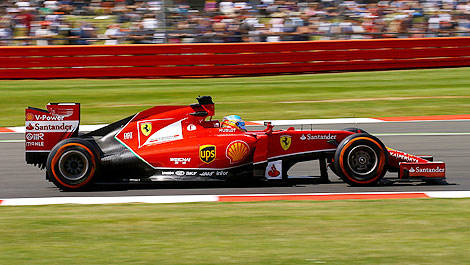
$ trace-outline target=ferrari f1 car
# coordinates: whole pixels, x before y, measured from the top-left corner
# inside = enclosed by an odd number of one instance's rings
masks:
[[[223,127],[218,120],[212,120],[215,110],[214,104],[210,96],[197,97],[198,103],[187,106],[156,106],[91,132],[79,134],[80,108],[79,103],[50,103],[45,110],[30,107],[26,109],[25,136],[26,162],[47,169],[46,177],[62,190],[72,190],[83,189],[99,182],[133,182],[144,183],[158,181],[240,181],[246,178],[269,181],[287,181],[291,178],[287,173],[292,166],[300,161],[319,160],[320,177],[324,180],[328,180],[328,167],[345,182],[353,186],[374,185],[380,182],[387,171],[397,172],[396,181],[443,181],[445,177],[445,164],[441,162],[433,162],[432,156],[416,156],[386,147],[379,139],[360,129],[351,129],[323,131],[315,130],[297,130],[292,127],[286,130],[275,130],[270,123],[266,123],[264,130],[247,131],[234,127]]]

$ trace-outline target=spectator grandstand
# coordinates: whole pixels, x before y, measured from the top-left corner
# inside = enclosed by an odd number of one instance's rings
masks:
[[[257,42],[298,41],[338,39],[356,39],[470,36],[470,0],[372,1],[363,0],[347,1],[329,0],[303,1],[267,0],[201,0],[197,1],[171,0],[152,1],[126,0],[87,0],[65,1],[42,0],[16,1],[7,0],[0,2],[0,45],[52,45],[125,44]]]

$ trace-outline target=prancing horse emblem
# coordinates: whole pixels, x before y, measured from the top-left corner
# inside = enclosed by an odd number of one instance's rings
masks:
[[[280,137],[280,142],[282,149],[286,151],[287,150],[290,148],[291,144],[292,141],[291,136],[287,135],[284,135]]]
[[[149,136],[152,130],[152,124],[149,122],[145,122],[147,123],[142,123],[140,126],[141,132],[142,132],[144,136]]]

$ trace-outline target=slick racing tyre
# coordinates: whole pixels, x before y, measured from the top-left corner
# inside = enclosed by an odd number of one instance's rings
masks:
[[[352,186],[368,186],[376,184],[382,179],[386,172],[386,166],[388,159],[388,153],[384,145],[375,137],[366,133],[358,133],[346,137],[340,144],[335,152],[334,161],[335,170],[339,177]]]
[[[85,140],[77,138],[72,138],[61,141],[56,145],[48,156],[47,165],[47,173],[50,180],[58,187],[63,190],[81,190],[90,186],[96,178],[99,164],[96,148],[89,142]]]

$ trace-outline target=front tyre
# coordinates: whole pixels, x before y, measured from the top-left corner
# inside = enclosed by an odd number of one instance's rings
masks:
[[[63,190],[80,190],[90,186],[96,177],[99,163],[96,148],[88,141],[78,138],[71,138],[60,142],[56,145],[48,156],[47,165],[47,173],[51,181],[58,187]]]
[[[368,186],[376,184],[382,179],[386,172],[386,166],[388,158],[388,153],[384,145],[375,137],[366,133],[359,133],[348,136],[344,139],[337,148],[334,158],[334,167],[339,177],[352,186]]]

